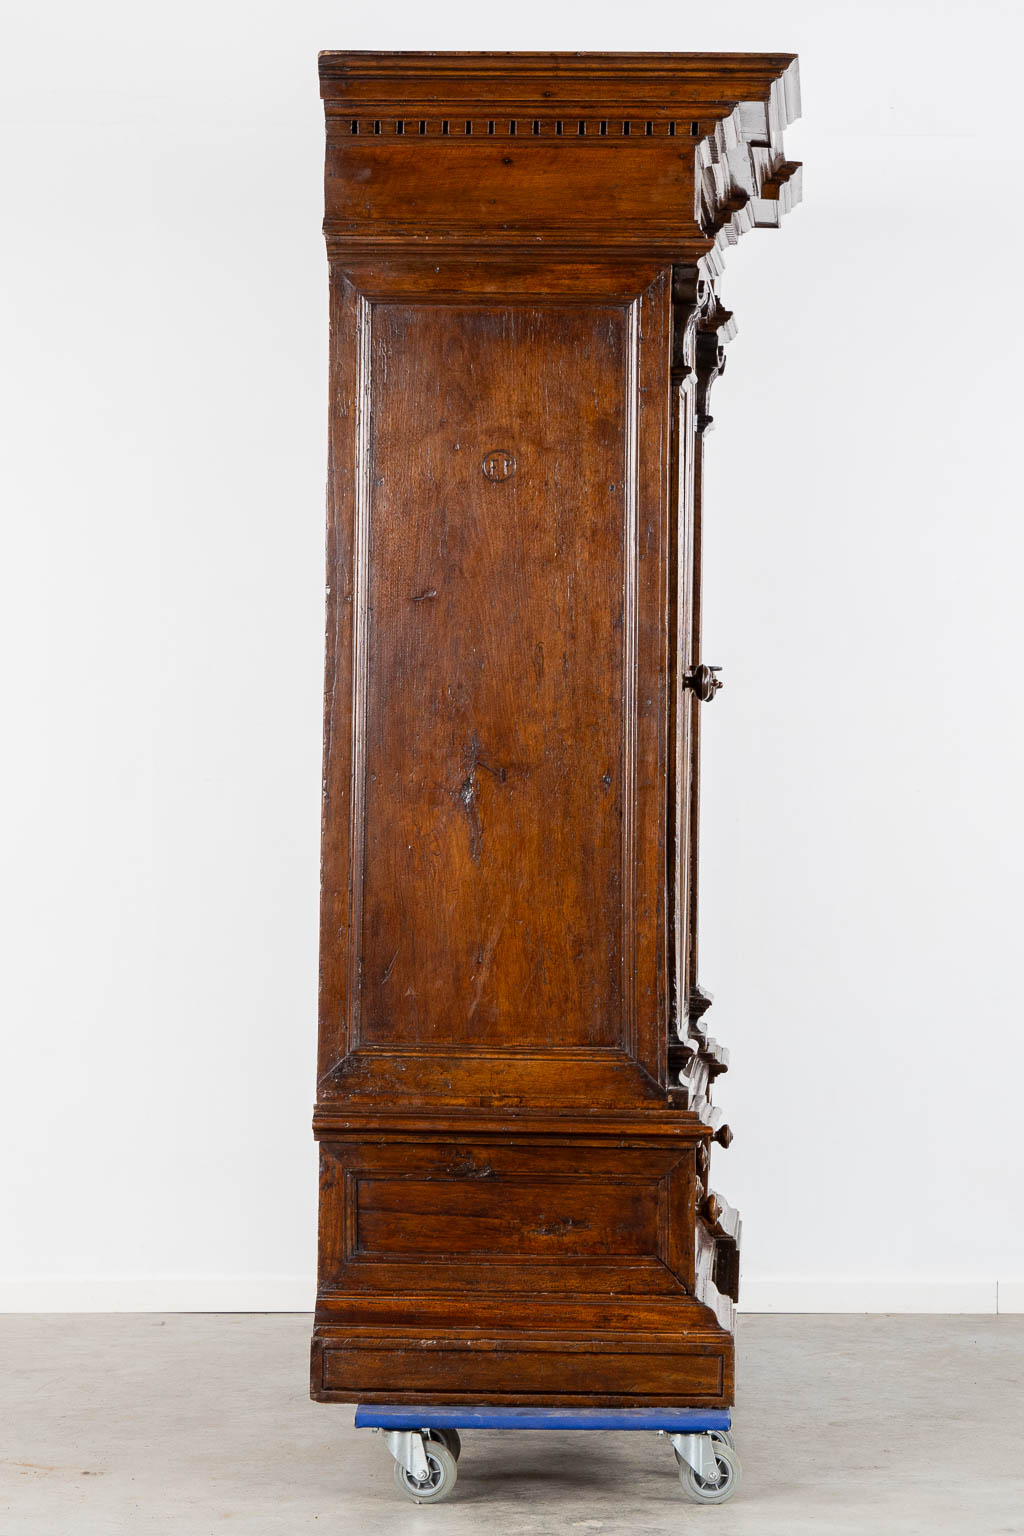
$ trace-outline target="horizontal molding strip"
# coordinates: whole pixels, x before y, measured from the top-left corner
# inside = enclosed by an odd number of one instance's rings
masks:
[[[559,138],[576,142],[610,141],[642,143],[653,138],[698,138],[711,129],[703,128],[699,120],[651,117],[627,118],[604,116],[598,118],[521,116],[473,117],[451,115],[444,117],[396,117],[392,114],[366,115],[363,111],[353,117],[335,111],[328,120],[332,137],[386,139],[448,138],[452,139]]]
[[[315,1299],[315,1282],[311,1274],[245,1275],[47,1276],[0,1280],[0,1313],[202,1312],[312,1313]],[[1024,1313],[1024,1280],[834,1279],[743,1279],[740,1310],[745,1313],[818,1313],[1019,1314]]]

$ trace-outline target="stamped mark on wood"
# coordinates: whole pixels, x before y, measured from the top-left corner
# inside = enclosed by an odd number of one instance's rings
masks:
[[[493,482],[500,482],[508,480],[515,473],[517,465],[515,457],[510,451],[501,449],[489,452],[484,458],[481,465],[482,472],[487,479]]]

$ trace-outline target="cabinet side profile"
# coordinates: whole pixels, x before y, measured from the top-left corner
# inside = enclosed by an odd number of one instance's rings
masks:
[[[710,1186],[710,1147],[732,1136],[710,1092],[729,1055],[707,1032],[709,998],[698,977],[700,718],[722,683],[700,649],[703,455],[710,393],[734,325],[717,292],[726,249],[753,227],[774,227],[800,196],[800,167],[784,158],[782,132],[799,111],[797,60],[790,54],[327,53],[319,59],[326,124],[325,230],[330,272],[330,375],[319,1055],[314,1129],[320,1148],[319,1266],[310,1391],[321,1402],[719,1408],[733,1402],[733,1316],[739,1285],[739,1216]]]

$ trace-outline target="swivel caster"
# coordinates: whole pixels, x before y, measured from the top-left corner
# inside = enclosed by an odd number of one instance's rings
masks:
[[[674,1434],[670,1437],[676,1459],[681,1484],[688,1497],[697,1503],[721,1503],[732,1497],[740,1482],[741,1468],[730,1431],[711,1430],[702,1432]]]
[[[721,1503],[731,1498],[738,1488],[741,1477],[741,1465],[734,1447],[716,1434],[712,1439],[718,1480],[712,1480],[709,1468],[705,1468],[703,1473],[699,1472],[677,1453],[680,1481],[685,1492],[692,1501],[703,1504]]]
[[[436,1504],[448,1498],[454,1490],[457,1478],[457,1466],[455,1458],[449,1449],[438,1440],[432,1438],[424,1443],[424,1454],[428,1465],[425,1477],[419,1477],[396,1460],[394,1469],[396,1485],[404,1497],[417,1504]]]
[[[461,1448],[457,1431],[447,1430],[406,1430],[385,1432],[384,1440],[395,1461],[394,1475],[397,1487],[404,1497],[417,1504],[443,1502],[454,1490],[457,1478],[456,1454]]]

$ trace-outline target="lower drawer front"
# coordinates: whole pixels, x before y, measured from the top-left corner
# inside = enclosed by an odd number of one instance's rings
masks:
[[[532,1402],[563,1402],[570,1396],[611,1405],[659,1399],[681,1405],[711,1405],[725,1400],[731,1341],[686,1347],[675,1340],[617,1339],[613,1342],[590,1341],[585,1345],[556,1340],[449,1339],[431,1344],[421,1340],[325,1340],[314,1354],[313,1395],[321,1400],[410,1401],[420,1395],[433,1400],[506,1402],[528,1396]]]

